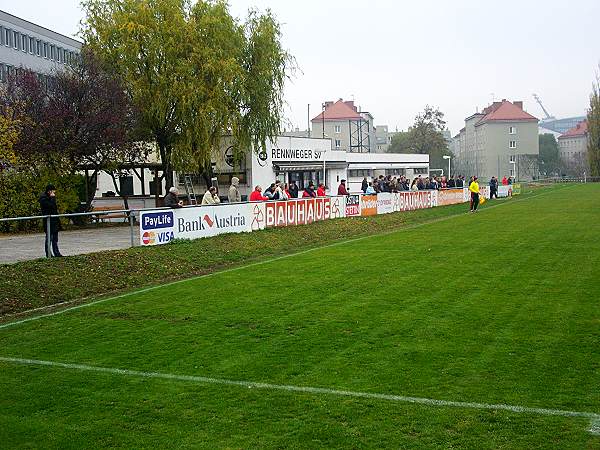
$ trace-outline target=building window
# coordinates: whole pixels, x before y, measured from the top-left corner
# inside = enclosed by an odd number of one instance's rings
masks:
[[[517,148],[517,144],[516,141],[509,141],[509,148],[511,149],[515,149]]]
[[[510,162],[515,162],[515,159],[516,161],[515,155],[510,155]]]
[[[4,27],[0,26],[0,45],[5,45],[5,36]]]
[[[414,168],[413,170],[414,174],[427,174],[428,172],[427,168]]]
[[[29,50],[30,54],[34,54],[35,50],[35,39],[32,37],[30,37],[29,40]]]
[[[41,46],[42,44],[40,40],[36,40],[36,54],[38,57],[42,55],[42,50]]]
[[[54,45],[50,45],[50,58],[51,60],[55,60],[55,47]]]
[[[341,140],[337,139],[335,141],[335,148],[339,149],[341,146]]]
[[[351,178],[357,178],[370,177],[371,175],[371,170],[367,169],[355,169],[353,170],[348,170],[348,177]]]
[[[340,132],[341,134],[341,126],[339,125],[335,125],[334,128],[335,133],[339,134]]]
[[[44,42],[43,45],[43,57],[47,59],[48,57],[48,43]]]
[[[26,53],[28,52],[28,40],[29,42],[28,36],[24,35],[21,35],[22,46],[21,50]]]
[[[406,174],[406,169],[386,169],[385,171],[385,175],[388,176],[388,175],[395,176],[405,176]]]
[[[13,37],[12,42],[13,48],[18,50],[19,44],[19,33],[15,31],[13,31]]]
[[[510,126],[509,129],[509,134],[514,135],[516,134],[516,127],[512,126]]]

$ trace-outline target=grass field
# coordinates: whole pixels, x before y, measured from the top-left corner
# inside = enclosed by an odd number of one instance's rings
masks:
[[[0,325],[0,448],[421,448],[600,449],[600,184],[545,189],[518,200],[492,201],[477,214],[455,215],[395,232],[370,236],[128,295],[22,323]]]

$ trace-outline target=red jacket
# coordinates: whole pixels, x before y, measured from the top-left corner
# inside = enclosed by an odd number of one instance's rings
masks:
[[[255,190],[251,193],[250,197],[250,201],[263,201],[268,200],[267,197],[262,196],[261,192]]]
[[[317,195],[318,197],[322,197],[326,196],[326,193],[325,188],[323,188],[319,187],[317,190]]]
[[[338,188],[338,195],[341,196],[348,196],[349,194],[344,184],[340,184]]]
[[[503,177],[502,181],[502,185],[508,185],[508,181],[506,177]]]

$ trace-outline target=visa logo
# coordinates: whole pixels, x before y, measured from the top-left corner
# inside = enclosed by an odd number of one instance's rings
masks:
[[[165,231],[167,232],[158,232],[156,235],[157,243],[160,244],[164,244],[170,242],[175,239],[174,238],[174,232],[170,231]]]
[[[148,213],[143,215],[141,220],[142,222],[142,230],[150,230],[164,228],[169,228],[173,227],[174,221],[174,216],[172,211],[164,211],[166,212]]]

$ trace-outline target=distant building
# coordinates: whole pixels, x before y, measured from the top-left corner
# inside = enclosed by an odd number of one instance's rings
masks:
[[[563,134],[575,127],[587,118],[584,116],[576,116],[578,117],[573,117],[558,119],[554,118],[541,120],[539,124],[541,127],[547,129],[560,134]]]
[[[522,180],[532,179],[538,175],[539,140],[538,135],[538,119],[523,110],[523,102],[519,101],[511,102],[504,99],[489,106],[480,113],[478,112],[465,119],[465,126],[454,139],[455,165],[456,171],[467,176],[476,175],[485,179],[495,176],[501,177],[510,175]]]
[[[316,117],[312,119],[312,131],[311,136],[314,138],[328,138],[332,140],[333,150],[342,151],[353,153],[375,153],[377,150],[377,145],[376,132],[373,123],[373,116],[368,112],[360,112],[354,104],[354,101],[345,101],[340,99],[336,102],[328,101],[324,103],[324,111]]]
[[[391,143],[391,136],[388,130],[388,125],[377,125],[375,128],[376,145],[376,149],[377,153],[386,153]]]
[[[560,158],[567,168],[567,170],[570,174],[580,176],[585,172],[589,173],[588,154],[588,124],[587,120],[583,120],[558,138],[559,152]]]
[[[49,75],[53,72],[73,63],[81,49],[83,43],[19,18],[0,10],[0,81],[5,81],[8,75],[18,70],[29,69],[41,75]]]

